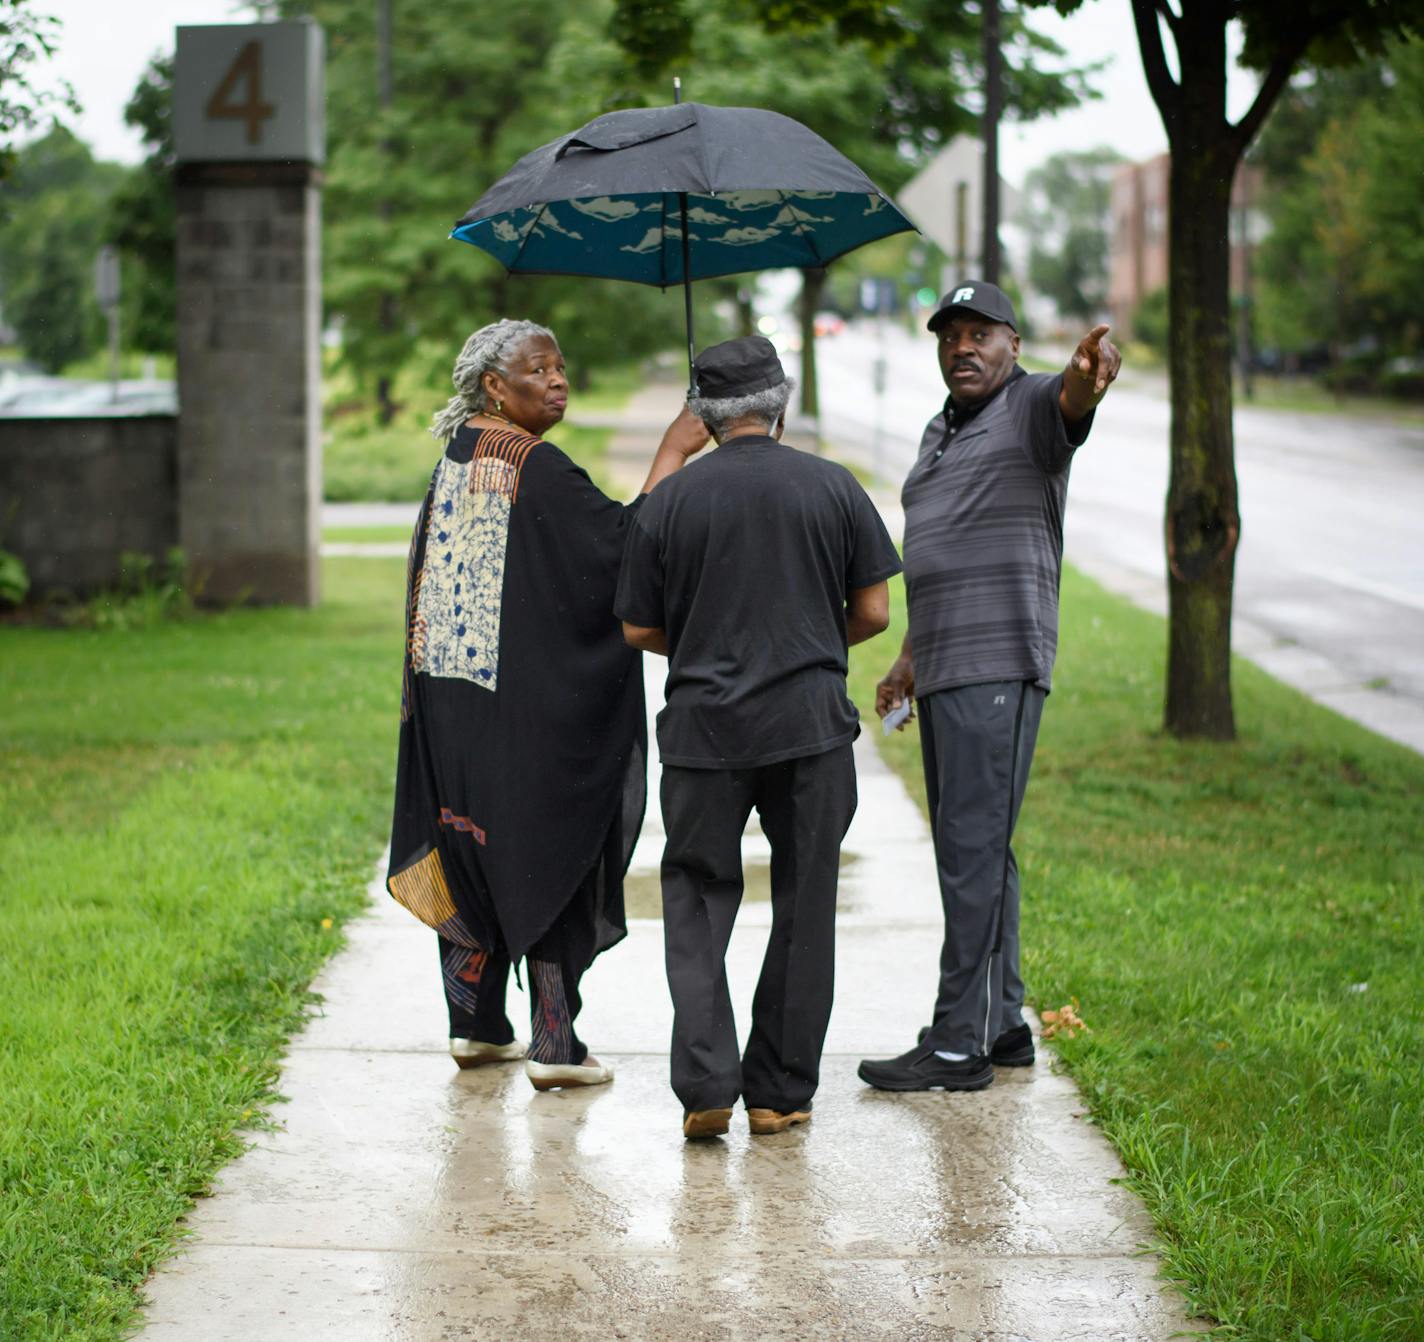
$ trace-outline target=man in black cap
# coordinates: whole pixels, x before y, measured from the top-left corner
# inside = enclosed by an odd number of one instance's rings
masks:
[[[846,692],[847,647],[882,632],[888,622],[888,578],[901,569],[897,554],[869,497],[844,467],[779,444],[792,387],[769,341],[752,336],[711,347],[694,362],[697,391],[687,403],[719,443],[718,450],[656,487],[631,525],[615,607],[630,645],[669,656],[666,705],[658,720],[666,847],[661,867],[667,968],[675,1015],[671,1055],[671,1084],[683,1106],[686,1138],[725,1134],[737,1097],[744,1098],[752,1133],[773,1133],[809,1119],[833,993],[834,923],[840,844],[857,804],[852,746],[860,725]],[[752,1030],[745,1054],[740,1055],[723,960],[743,890],[740,840],[753,807],[771,845],[772,929],[752,1009]]]
[[[861,1062],[859,1077],[877,1088],[892,1090],[977,1090],[992,1084],[994,1064],[1025,1067],[1034,1061],[1033,1039],[1022,1015],[1024,989],[1019,970],[1019,881],[1011,840],[1024,792],[1056,650],[1064,507],[1071,458],[1088,436],[1095,409],[1120,369],[1120,356],[1101,324],[1084,336],[1064,373],[1029,375],[1016,364],[1020,345],[1013,305],[998,286],[966,280],[946,295],[927,325],[938,338],[939,365],[949,393],[942,411],[929,423],[902,492],[909,627],[899,657],[876,689],[880,717],[917,700],[929,808],[945,919],[938,989],[931,1023],[909,1051],[893,1059]]]

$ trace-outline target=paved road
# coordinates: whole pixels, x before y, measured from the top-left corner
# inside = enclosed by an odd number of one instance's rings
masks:
[[[1235,647],[1279,676],[1376,730],[1424,751],[1424,550],[1420,520],[1424,512],[1424,428],[1241,408],[1235,416],[1243,533],[1237,568]],[[1168,464],[1168,405],[1150,380],[1128,376],[1111,393],[1088,445],[1074,463],[1066,527],[1068,560],[1151,609],[1164,609],[1165,583],[1161,533]],[[885,331],[886,396],[877,403],[872,372],[880,342],[873,330],[852,328],[819,344],[824,434],[898,481],[911,461],[923,424],[944,397],[929,335],[917,341],[894,327]]]

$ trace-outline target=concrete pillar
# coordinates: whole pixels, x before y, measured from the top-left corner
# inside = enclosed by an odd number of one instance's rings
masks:
[[[319,512],[322,492],[320,438],[320,169],[307,163],[290,162],[186,163],[177,168],[177,325],[179,401],[178,506],[180,541],[209,598],[312,605],[319,599]]]

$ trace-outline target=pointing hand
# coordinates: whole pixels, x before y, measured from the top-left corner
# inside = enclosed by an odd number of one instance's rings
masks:
[[[1106,336],[1111,327],[1101,323],[1093,328],[1080,342],[1069,364],[1085,381],[1093,381],[1093,395],[1101,395],[1115,379],[1121,366],[1121,354]]]

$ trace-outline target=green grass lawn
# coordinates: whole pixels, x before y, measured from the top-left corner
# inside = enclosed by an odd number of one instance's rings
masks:
[[[1234,379],[1233,400],[1236,409],[1253,407],[1294,412],[1379,419],[1406,424],[1424,424],[1424,406],[1418,402],[1382,395],[1336,394],[1316,379],[1306,377],[1258,376],[1253,379],[1252,396],[1248,398],[1239,376]]]
[[[1424,1044],[1415,1012],[1424,953],[1424,759],[1328,712],[1239,661],[1234,683],[1240,739],[1230,748],[1177,742],[1159,733],[1165,639],[1163,624],[1070,572],[1065,575],[1060,656],[1015,846],[1024,875],[1024,979],[1041,1009],[1076,999],[1091,1031],[1058,1049],[1155,1216],[1168,1267],[1196,1309],[1226,1325],[1222,1335],[1285,1342],[1415,1342],[1424,1335]],[[893,629],[852,657],[856,701],[866,706],[904,631],[901,609]],[[924,802],[914,726],[884,742],[887,757]]]
[[[321,539],[323,543],[357,543],[368,544],[410,541],[417,509],[413,509],[411,526],[337,526],[327,527],[322,530]]]
[[[271,1102],[282,1042],[301,1020],[313,973],[341,939],[340,922],[356,908],[387,830],[399,695],[403,560],[328,561],[326,603],[318,610],[242,610],[124,633],[0,627],[0,904],[5,932],[0,951],[0,1332],[5,1341],[116,1339],[133,1313],[136,1289],[174,1241],[175,1222]]]
[[[1412,1011],[1424,937],[1424,863],[1418,837],[1424,761],[1325,712],[1243,664],[1236,679],[1242,739],[1230,748],[1180,744],[1158,734],[1163,626],[1070,573],[1065,578],[1062,653],[1018,838],[1025,888],[1025,975],[1040,1007],[1076,999],[1093,1032],[1060,1048],[1157,1220],[1168,1269],[1228,1336],[1294,1342],[1417,1340],[1424,1275],[1418,1208],[1424,1204],[1424,1048]],[[138,630],[0,630],[0,856],[5,934],[0,979],[0,1338],[92,1341],[121,1337],[146,1274],[173,1243],[176,1220],[271,1104],[281,1043],[300,1022],[312,973],[337,944],[386,832],[396,732],[403,560],[328,561],[326,605],[316,611],[246,609]],[[857,702],[865,706],[900,634],[896,630],[853,655]],[[890,759],[919,793],[914,729],[888,741]]]
[[[153,378],[172,381],[176,376],[176,360],[173,352],[152,352],[120,350],[120,378],[125,379],[139,379],[145,375],[151,361]],[[80,360],[66,365],[61,375],[66,378],[84,380],[106,380],[110,375],[109,353],[106,346]]]
[[[333,426],[324,447],[324,496],[330,502],[417,502],[424,498],[440,449],[421,424],[410,424],[402,417],[390,426],[382,427],[372,423]],[[549,432],[548,438],[582,466],[602,488],[609,488],[602,464],[611,434],[609,429],[561,425]]]
[[[444,406],[451,392],[448,382],[434,380],[417,371],[429,364],[418,361],[400,373],[393,393],[399,409],[390,425],[379,424],[373,400],[361,393],[348,374],[332,364],[325,371],[324,498],[332,502],[414,502],[423,499],[440,449],[427,432],[433,413]],[[571,420],[552,429],[548,438],[579,463],[606,492],[610,486],[603,462],[611,435],[609,429],[578,425],[578,412],[617,410],[642,381],[637,365],[611,367],[596,373],[588,390],[571,395]]]

